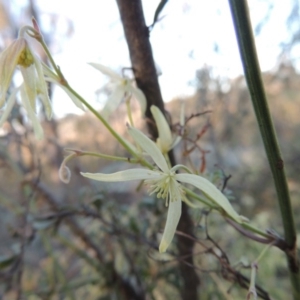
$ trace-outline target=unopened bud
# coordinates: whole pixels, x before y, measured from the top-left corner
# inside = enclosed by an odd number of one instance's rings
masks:
[[[40,35],[41,33],[41,32],[38,24],[35,18],[33,16],[32,18],[32,22],[34,30],[36,30]]]

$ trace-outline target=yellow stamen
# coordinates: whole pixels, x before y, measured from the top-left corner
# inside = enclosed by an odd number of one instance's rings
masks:
[[[34,63],[34,59],[32,54],[29,48],[27,47],[25,47],[23,51],[21,53],[19,57],[18,62],[17,64],[22,66],[26,68],[33,64]]]

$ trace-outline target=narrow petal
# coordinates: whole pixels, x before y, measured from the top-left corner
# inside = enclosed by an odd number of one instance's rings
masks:
[[[162,171],[166,173],[169,169],[166,161],[163,155],[160,150],[153,141],[152,141],[145,135],[140,131],[137,129],[133,127],[129,127],[128,131],[135,141],[143,150],[149,154],[156,164]]]
[[[124,89],[123,85],[116,85],[114,90],[113,91],[113,92],[109,97],[101,113],[104,118],[106,119],[110,116],[112,112],[116,110],[117,106],[118,107],[122,100],[125,92]]]
[[[207,197],[222,208],[223,208],[226,213],[239,223],[241,223],[245,220],[242,216],[238,215],[236,211],[235,211],[230,203],[227,198],[223,195],[221,191],[216,188],[211,182],[204,178],[200,176],[192,174],[176,174],[175,177],[178,181],[190,184],[201,190]]]
[[[26,40],[22,38],[16,40],[0,54],[0,81],[1,79],[0,86],[0,106],[1,108],[4,104],[6,98],[6,94],[8,89],[10,85],[11,80],[19,59],[20,55],[26,46]]]
[[[36,107],[37,87],[37,77],[36,70],[34,64],[30,65],[32,66],[26,67],[20,67],[21,72],[24,80],[24,86],[27,97],[31,106],[34,111],[36,111]]]
[[[170,149],[173,142],[172,135],[169,124],[168,123],[165,117],[159,108],[153,105],[152,105],[150,109],[154,118],[158,131],[159,136],[157,140],[157,143],[162,152],[163,153],[167,153]]]
[[[89,63],[89,65],[93,66],[95,68],[105,75],[106,75],[112,79],[114,81],[120,81],[124,79],[121,76],[111,69],[101,64],[97,63]]]
[[[81,172],[81,175],[88,178],[100,181],[107,182],[115,182],[130,181],[134,180],[155,179],[159,179],[161,175],[157,172],[145,169],[131,169],[123,171],[122,171],[110,174],[98,173],[85,173]]]
[[[21,96],[22,102],[26,111],[27,111],[28,117],[32,123],[34,131],[36,138],[40,140],[41,139],[43,138],[43,131],[42,126],[41,126],[37,116],[36,117],[35,111],[34,111],[28,98],[27,99],[27,94],[25,90],[24,84],[22,84],[21,89]]]
[[[83,105],[79,99],[73,94],[64,86],[59,83],[58,78],[52,77],[46,77],[46,81],[51,82],[55,84],[56,84],[63,89],[73,102],[77,107],[84,111],[85,111],[85,109]]]
[[[77,107],[84,111],[85,111],[85,109],[81,101],[73,94],[65,87],[59,84],[58,84],[66,93]]]
[[[38,93],[42,102],[44,106],[47,118],[50,120],[52,116],[52,107],[51,102],[49,98],[48,92],[48,88],[45,81],[43,71],[42,65],[39,59],[33,54],[32,54],[34,58],[34,64],[36,69],[37,75],[37,87]]]
[[[139,89],[135,87],[130,84],[130,90],[132,94],[138,101],[141,107],[142,114],[144,115],[146,111],[147,103],[146,98],[143,92]]]
[[[182,204],[181,200],[176,200],[178,201],[171,201],[169,204],[167,219],[162,239],[159,248],[159,252],[165,252],[168,247],[170,244],[174,236],[181,214],[181,208]]]
[[[58,83],[59,83],[59,78],[54,71],[49,68],[48,66],[43,63],[42,64],[43,73],[46,77],[46,78],[48,77],[54,80],[53,82]]]
[[[15,88],[9,97],[7,101],[6,106],[0,120],[0,127],[2,127],[2,126],[7,119],[12,110],[15,103],[17,91],[18,93],[19,89],[20,88]]]

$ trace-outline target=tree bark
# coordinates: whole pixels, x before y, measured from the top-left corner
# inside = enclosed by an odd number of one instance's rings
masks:
[[[129,51],[133,71],[138,88],[142,90],[146,97],[147,101],[147,109],[145,114],[148,119],[153,119],[150,110],[151,105],[156,105],[164,113],[164,105],[158,81],[156,69],[152,53],[152,49],[149,39],[150,34],[145,22],[141,0],[117,0],[119,10]],[[193,257],[192,257],[194,242],[182,236],[177,236],[179,256],[186,259],[180,260],[179,265],[180,273],[182,278],[183,286],[181,290],[181,298],[184,300],[199,300],[197,291],[200,283],[199,279],[193,267]],[[193,224],[188,212],[188,208],[183,202],[181,218],[178,227],[179,230],[189,235],[193,235]],[[151,135],[155,138],[157,137],[157,130],[148,122],[148,129]],[[176,164],[174,154],[170,150],[169,155],[172,166]]]

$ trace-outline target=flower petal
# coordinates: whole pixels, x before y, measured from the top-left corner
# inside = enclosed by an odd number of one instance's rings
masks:
[[[27,44],[26,40],[24,38],[20,38],[16,40],[0,54],[0,80],[1,78],[0,87],[0,106],[1,108],[4,104],[6,98],[6,94],[10,84],[11,80],[19,59],[20,55],[25,48]]]
[[[12,92],[7,101],[6,106],[2,115],[1,114],[0,123],[0,127],[2,127],[2,126],[7,119],[12,110],[15,103],[16,97],[16,95],[19,90],[19,88],[15,88]]]
[[[168,247],[170,244],[174,236],[181,214],[181,208],[182,204],[181,200],[176,200],[178,201],[171,201],[169,204],[167,219],[162,239],[159,248],[159,252],[165,252]]]
[[[52,116],[52,109],[51,102],[49,98],[48,92],[48,88],[44,77],[42,65],[39,59],[32,53],[32,54],[34,58],[34,64],[36,69],[37,75],[37,90],[41,100],[44,106],[47,118],[50,120]]]
[[[117,73],[111,69],[101,64],[97,63],[89,63],[89,65],[93,66],[95,68],[105,75],[106,75],[112,79],[114,81],[119,81],[124,79]]]
[[[115,88],[112,93],[107,100],[107,101],[104,107],[101,112],[102,116],[106,119],[110,116],[113,111],[115,111],[121,102],[125,93],[124,88],[124,86],[120,84],[119,84],[115,86]]]
[[[81,101],[73,94],[64,86],[59,83],[59,80],[54,73],[50,76],[45,78],[46,81],[56,84],[63,89],[73,102],[77,107],[84,111],[85,111],[85,109]],[[48,75],[52,74],[47,71],[47,74],[45,71],[44,73]],[[44,70],[46,70],[45,68]]]
[[[156,145],[156,144],[140,131],[137,129],[133,127],[129,127],[128,129],[129,133],[133,138],[138,145],[146,152],[149,154],[156,164],[163,172],[167,173],[169,169],[166,161],[163,155],[160,150]]]
[[[36,107],[37,87],[37,76],[35,67],[34,63],[28,67],[24,67],[20,66],[20,68],[24,81],[24,82],[23,86],[30,104],[34,112],[36,111]]]
[[[139,89],[131,85],[133,84],[131,82],[130,85],[129,89],[132,94],[138,101],[141,107],[142,114],[144,115],[146,111],[147,103],[146,98],[143,92]]]
[[[81,172],[81,175],[88,178],[100,181],[107,182],[118,182],[135,180],[154,179],[158,179],[161,175],[157,172],[145,169],[130,169],[128,170],[122,171],[110,174],[98,173],[85,173]]]
[[[24,83],[21,86],[21,96],[22,102],[26,111],[27,111],[28,117],[31,120],[36,138],[40,140],[41,139],[43,138],[43,130],[42,126],[41,126],[37,116],[36,115],[27,96],[27,94],[25,90]]]
[[[241,223],[245,220],[242,216],[238,215],[236,211],[235,211],[230,203],[227,198],[223,195],[221,191],[216,188],[211,182],[204,178],[200,176],[192,174],[176,174],[175,176],[176,180],[186,183],[190,184],[201,190],[207,197],[222,208],[223,208],[226,213],[239,223]]]
[[[159,147],[164,154],[168,152],[171,148],[171,146],[173,142],[172,135],[169,124],[168,123],[165,117],[161,111],[157,106],[152,105],[150,109],[152,113],[154,119],[158,130],[158,136],[157,143]]]
[[[81,101],[73,94],[65,87],[59,84],[58,84],[66,93],[77,107],[84,111],[85,111],[85,109]]]

